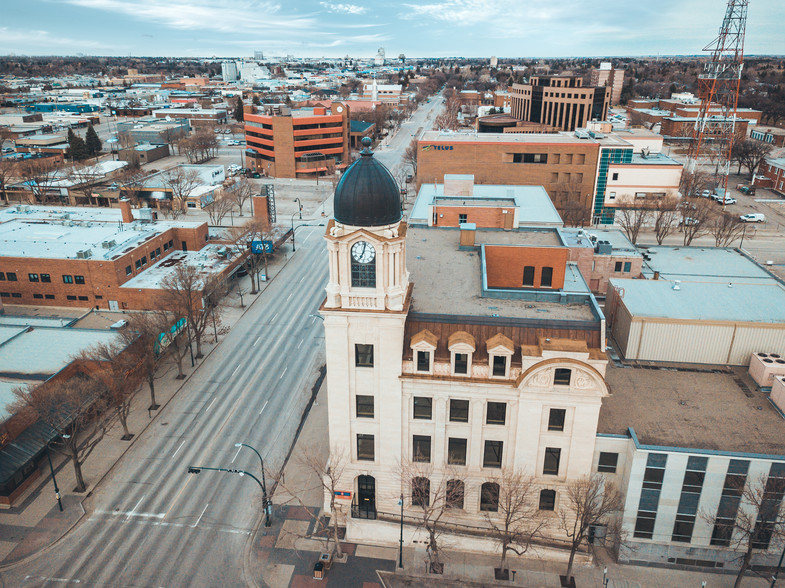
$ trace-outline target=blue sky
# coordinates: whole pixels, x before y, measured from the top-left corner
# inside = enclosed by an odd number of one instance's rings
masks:
[[[224,56],[251,56],[256,49],[268,55],[292,54],[298,57],[371,56],[382,46],[389,56],[462,56],[537,57],[674,54],[695,54],[715,38],[724,15],[725,0],[487,0],[381,0],[351,1],[289,0],[285,2],[253,0],[0,0],[0,54],[57,55]],[[752,0],[748,11],[746,54],[785,54],[785,2],[781,0]]]

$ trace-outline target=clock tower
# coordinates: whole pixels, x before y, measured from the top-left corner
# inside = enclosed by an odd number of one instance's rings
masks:
[[[390,497],[377,496],[376,488],[390,484],[400,457],[401,421],[395,417],[401,413],[401,382],[404,330],[410,298],[409,274],[406,268],[406,223],[402,220],[399,187],[387,168],[372,156],[369,139],[364,139],[361,158],[349,167],[336,188],[334,198],[334,218],[329,222],[325,237],[329,256],[329,279],[326,289],[326,298],[320,310],[324,320],[327,370],[328,419],[331,466],[343,468],[340,490],[352,492],[353,502],[334,514],[341,525],[346,524],[349,532],[354,518],[374,518],[377,508],[393,508],[384,502]],[[325,496],[325,508],[329,510],[330,496]]]

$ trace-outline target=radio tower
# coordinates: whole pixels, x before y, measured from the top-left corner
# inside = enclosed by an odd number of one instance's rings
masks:
[[[700,100],[700,109],[694,128],[689,153],[687,170],[694,174],[701,163],[713,166],[714,179],[719,192],[721,187],[726,194],[731,161],[731,152],[735,136],[735,125],[740,82],[743,65],[743,51],[747,12],[749,0],[728,0],[726,12],[717,38],[702,50],[710,53],[710,57],[698,79],[698,93]],[[714,104],[721,106],[721,113],[711,112]]]

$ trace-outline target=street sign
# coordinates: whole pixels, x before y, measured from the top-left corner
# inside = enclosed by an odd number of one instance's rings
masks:
[[[334,493],[336,498],[351,500],[352,498],[352,492],[350,491],[337,491],[337,489]]]
[[[253,240],[251,243],[251,248],[252,252],[256,254],[262,253],[273,254],[273,242],[270,240]]]

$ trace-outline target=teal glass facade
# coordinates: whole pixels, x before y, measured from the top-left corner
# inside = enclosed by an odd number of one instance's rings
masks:
[[[604,202],[608,177],[608,171],[610,163],[631,163],[633,154],[632,146],[619,148],[600,147],[600,159],[599,163],[597,187],[594,202],[594,215],[593,224],[599,224],[608,225],[613,224],[615,209],[604,207]]]

